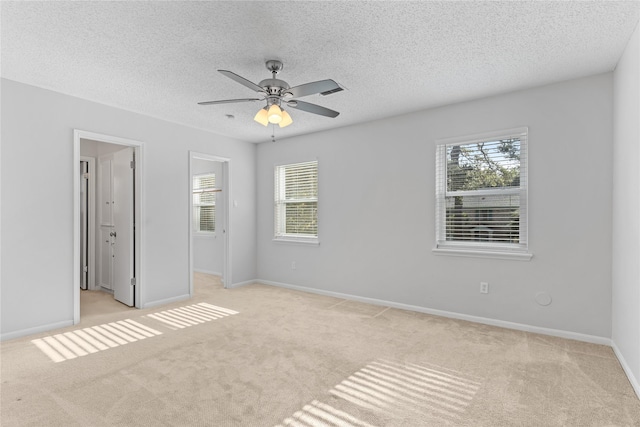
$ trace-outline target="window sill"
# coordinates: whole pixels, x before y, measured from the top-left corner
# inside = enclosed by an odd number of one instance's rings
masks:
[[[433,248],[432,252],[436,255],[480,258],[502,259],[506,260],[529,261],[533,258],[533,254],[524,252],[518,252],[482,250],[451,248]]]
[[[282,243],[300,244],[305,245],[318,246],[320,243],[318,239],[316,238],[298,238],[280,237],[279,237],[271,239],[275,242]]]

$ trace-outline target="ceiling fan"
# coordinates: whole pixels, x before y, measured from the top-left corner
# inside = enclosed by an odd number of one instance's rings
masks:
[[[332,118],[338,117],[339,112],[314,104],[297,100],[298,98],[319,93],[321,95],[328,95],[344,90],[341,86],[333,80],[329,79],[313,82],[291,87],[284,81],[276,78],[278,72],[282,71],[283,63],[278,60],[268,60],[265,64],[267,69],[272,73],[272,78],[263,80],[256,84],[228,70],[217,70],[222,74],[258,93],[258,97],[254,98],[233,99],[201,102],[197,104],[202,105],[208,105],[243,102],[266,101],[266,106],[260,109],[253,119],[266,127],[270,123],[285,127],[293,122],[292,118],[283,108],[284,106]]]

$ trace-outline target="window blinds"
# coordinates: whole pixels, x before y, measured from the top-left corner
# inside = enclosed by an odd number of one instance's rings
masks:
[[[461,245],[479,249],[504,249],[521,250],[527,248],[527,133],[525,128],[504,134],[497,134],[489,137],[451,142],[438,145],[436,159],[436,238],[438,247]]]
[[[193,176],[193,223],[195,231],[211,232],[215,232],[215,200],[216,194],[213,190],[215,189],[215,174],[209,174],[205,175]]]
[[[317,215],[318,193],[318,161],[276,166],[275,171],[275,184],[274,188],[275,200],[275,237],[290,237],[314,238],[318,236]]]

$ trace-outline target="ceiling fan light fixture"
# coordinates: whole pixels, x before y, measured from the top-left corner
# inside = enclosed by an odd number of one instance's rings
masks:
[[[262,107],[257,113],[254,118],[255,121],[263,125],[263,126],[267,126],[269,122],[268,117],[268,113],[266,109]]]
[[[274,104],[269,107],[268,114],[268,122],[274,124],[279,124],[282,120],[283,119],[282,110],[275,104]]]
[[[282,117],[282,119],[278,126],[281,128],[283,128],[293,123],[293,121],[290,115],[284,110],[281,111]]]

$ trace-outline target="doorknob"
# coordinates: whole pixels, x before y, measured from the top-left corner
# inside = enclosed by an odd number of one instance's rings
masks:
[[[116,237],[116,232],[114,231],[112,232],[110,232],[110,236],[115,237]]]

